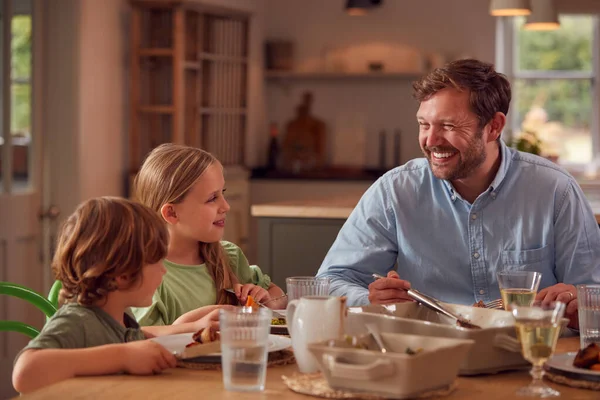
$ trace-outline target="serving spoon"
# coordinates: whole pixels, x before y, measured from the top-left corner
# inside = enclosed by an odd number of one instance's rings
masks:
[[[406,290],[408,295],[413,299],[418,302],[437,312],[456,320],[457,326],[470,329],[481,329],[481,327],[477,325],[470,322],[459,315],[454,314],[454,313],[447,309],[434,298],[424,294],[415,289],[410,289]],[[385,278],[384,276],[377,274],[372,274],[373,278],[377,279],[381,279]]]

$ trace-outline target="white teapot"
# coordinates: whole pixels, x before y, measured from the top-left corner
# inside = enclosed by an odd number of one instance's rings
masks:
[[[289,302],[286,313],[288,329],[290,334],[294,353],[300,372],[305,373],[319,372],[319,365],[308,349],[306,344],[331,339],[337,339],[343,337],[344,321],[346,313],[346,298],[329,296],[307,296]]]

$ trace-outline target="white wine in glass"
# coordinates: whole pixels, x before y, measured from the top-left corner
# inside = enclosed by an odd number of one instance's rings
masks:
[[[529,289],[522,289],[504,288],[500,290],[502,299],[506,309],[508,309],[508,305],[515,304],[519,306],[529,306],[533,304],[536,295],[536,291]]]
[[[521,343],[522,353],[525,359],[532,363],[531,375],[533,379],[529,385],[518,390],[517,395],[522,396],[545,397],[553,397],[560,396],[559,392],[546,385],[542,380],[544,372],[542,366],[553,355],[562,327],[569,321],[563,318],[566,304],[559,302],[554,302],[547,304],[537,302],[529,306],[520,306],[513,303],[512,312],[515,319],[518,334]]]
[[[510,311],[512,304],[523,306],[530,306],[534,301],[538,290],[542,275],[538,272],[528,271],[504,271],[497,273],[497,278],[501,295],[505,309]]]

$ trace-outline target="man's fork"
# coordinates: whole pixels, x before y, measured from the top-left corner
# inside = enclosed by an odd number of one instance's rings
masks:
[[[503,300],[501,299],[497,299],[484,304],[485,308],[492,309],[503,309],[504,307]]]

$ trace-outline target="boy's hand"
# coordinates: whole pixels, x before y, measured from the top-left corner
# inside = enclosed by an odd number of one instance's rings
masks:
[[[123,356],[124,362],[124,371],[134,375],[147,375],[160,373],[162,370],[176,367],[176,359],[174,355],[161,345],[151,340],[144,340],[127,343],[124,346]]]
[[[262,303],[266,301],[270,300],[271,296],[267,290],[259,286],[250,283],[242,285],[240,284],[234,284],[234,289],[237,297],[243,306],[245,304],[249,294],[253,297],[256,302]]]

